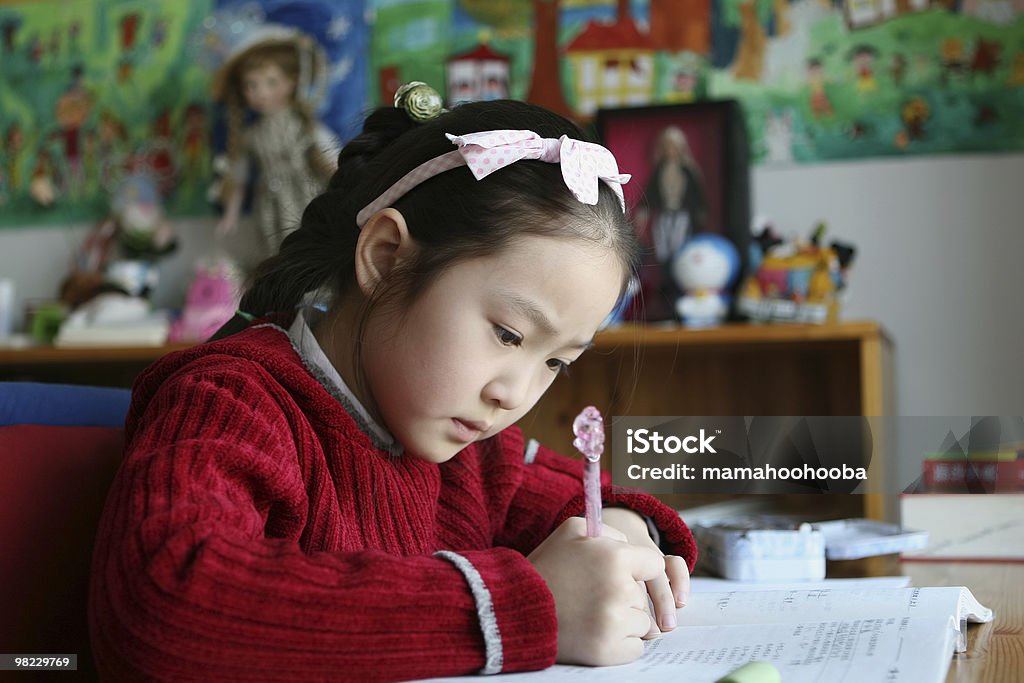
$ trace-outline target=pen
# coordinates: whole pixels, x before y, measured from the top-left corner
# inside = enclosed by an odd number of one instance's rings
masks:
[[[600,467],[599,462],[604,446],[604,432],[601,414],[594,406],[587,406],[576,418],[573,423],[573,432],[576,437],[573,444],[585,458],[583,480],[587,533],[589,537],[601,536],[601,513],[602,507],[600,481]]]

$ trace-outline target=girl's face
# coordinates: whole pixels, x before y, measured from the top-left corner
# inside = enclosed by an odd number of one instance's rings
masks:
[[[618,258],[608,247],[583,241],[527,236],[495,255],[468,260],[449,268],[404,313],[383,313],[370,319],[362,355],[370,402],[389,430],[405,448],[406,453],[438,464],[448,460],[470,443],[490,437],[520,419],[533,406],[562,370],[580,356],[615,303],[625,274]]]
[[[276,64],[268,62],[246,70],[242,83],[243,91],[247,104],[251,109],[260,114],[265,114],[284,109],[291,106],[296,84],[294,79],[290,77]]]

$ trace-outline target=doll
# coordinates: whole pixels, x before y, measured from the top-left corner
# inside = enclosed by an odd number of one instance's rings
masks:
[[[231,55],[214,76],[213,98],[225,106],[227,115],[227,145],[228,172],[220,192],[224,212],[217,231],[223,236],[234,231],[239,220],[247,181],[255,171],[254,212],[268,249],[275,252],[286,234],[297,225],[305,207],[325,186],[336,165],[331,153],[337,146],[330,132],[314,118],[315,96],[310,87],[310,82],[326,78],[323,52],[310,37],[296,30],[282,27],[265,27]]]
[[[731,300],[730,289],[737,277],[740,265],[738,251],[731,241],[721,235],[707,233],[690,238],[674,257],[672,264],[673,276],[683,294],[676,302],[676,311],[686,327],[706,327],[720,324],[727,316]]]
[[[647,321],[676,320],[675,303],[681,293],[673,278],[672,260],[689,236],[701,233],[708,229],[706,201],[700,168],[694,158],[682,129],[676,126],[667,126],[659,132],[654,141],[651,158],[651,172],[637,210],[637,225],[648,248],[641,274],[641,285],[643,306],[632,311],[631,316],[641,315]]]
[[[705,200],[700,169],[691,152],[684,132],[676,126],[668,126],[660,133],[656,141],[654,152],[654,171],[645,191],[651,214],[651,237],[657,261],[666,265],[680,248],[688,236],[703,232],[705,228],[706,212]]]

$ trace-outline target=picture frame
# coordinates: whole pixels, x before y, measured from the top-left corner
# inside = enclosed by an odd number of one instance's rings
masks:
[[[751,231],[750,155],[746,126],[740,103],[734,99],[689,103],[598,110],[594,119],[595,135],[617,158],[620,172],[632,174],[631,180],[623,187],[626,203],[645,252],[640,274],[641,296],[636,297],[624,314],[624,319],[651,322],[677,320],[676,302],[683,293],[671,273],[671,261],[687,238],[704,233],[718,233],[734,244],[739,254],[739,271],[724,294],[729,302],[728,320],[742,319],[735,306],[735,293],[745,274]]]

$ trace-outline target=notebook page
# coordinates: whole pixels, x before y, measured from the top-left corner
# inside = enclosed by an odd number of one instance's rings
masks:
[[[846,682],[878,681],[888,683],[943,683],[958,639],[959,617],[990,621],[993,613],[979,604],[965,587],[863,589],[859,590],[795,590],[751,592],[692,593],[688,606],[678,611],[679,628],[645,644],[645,654],[637,661],[625,666],[600,668],[556,666],[541,672],[497,675],[502,682],[564,683],[591,681],[617,683],[626,680],[675,683],[681,680],[713,681],[752,659],[771,661],[779,670],[785,683]],[[455,678],[434,680],[459,681]]]
[[[801,589],[773,591],[740,591],[693,593],[687,607],[680,612],[680,624],[689,626],[787,623],[815,620],[888,617],[939,618],[960,617],[963,606],[976,612],[976,620],[982,621],[991,620],[991,611],[981,606],[965,587],[911,587],[841,590],[824,588],[807,590]]]
[[[952,619],[893,617],[826,621],[776,625],[752,624],[727,626],[681,627],[647,643],[643,657],[629,665],[595,668],[558,665],[539,672],[492,676],[487,679],[496,683],[621,683],[626,680],[641,683],[678,683],[682,681],[714,681],[753,659],[769,661],[778,669],[784,683],[863,683],[867,681],[882,683],[943,683],[949,666],[957,633]],[[465,678],[431,679],[453,682],[469,680]]]

